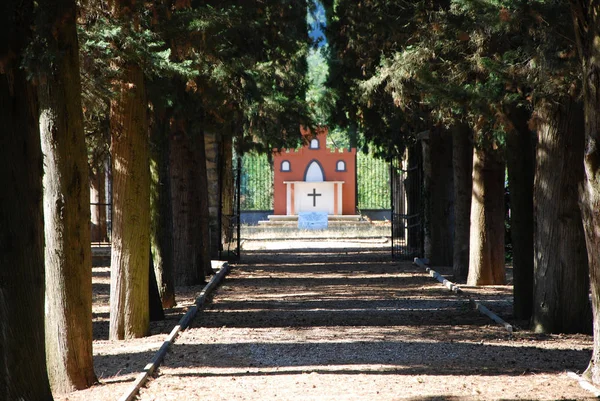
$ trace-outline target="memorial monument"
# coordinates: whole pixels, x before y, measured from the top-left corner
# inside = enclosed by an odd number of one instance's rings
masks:
[[[274,217],[281,216],[297,216],[305,212],[320,212],[325,213],[329,216],[354,216],[356,212],[356,149],[329,149],[326,144],[328,128],[317,128],[315,134],[301,127],[302,134],[305,139],[305,145],[299,149],[288,149],[274,150],[273,156],[274,174]]]

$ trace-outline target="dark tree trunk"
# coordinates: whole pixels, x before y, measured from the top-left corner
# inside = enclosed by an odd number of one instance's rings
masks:
[[[160,321],[165,319],[165,317],[156,276],[155,271],[155,267],[153,261],[152,255],[150,253],[149,258],[150,263],[149,266],[149,295],[149,315],[150,321]]]
[[[469,269],[470,218],[471,208],[472,182],[473,152],[473,145],[472,132],[468,125],[461,124],[454,127],[452,132],[453,136],[453,143],[452,152],[454,180],[454,214],[455,218],[454,231],[453,262],[453,274],[455,282],[465,282],[467,278]]]
[[[232,218],[234,210],[234,194],[235,186],[233,168],[233,137],[226,135],[221,142],[220,151],[220,161],[219,165],[220,169],[219,176],[220,184],[221,226],[221,238],[220,251],[223,247],[223,244],[227,244],[233,240],[233,232]]]
[[[107,218],[106,207],[106,171],[103,164],[102,166],[96,166],[90,173],[90,200],[92,204],[91,207],[91,242],[107,242],[108,240]]]
[[[426,259],[430,259],[432,255],[432,244],[430,227],[431,213],[430,208],[431,186],[432,166],[429,140],[422,140],[423,176],[423,210],[424,252],[424,256]]]
[[[219,202],[220,194],[219,165],[221,163],[220,154],[222,135],[214,133],[205,133],[205,143],[207,171],[208,197],[210,224],[209,223],[210,241],[210,256],[213,260],[218,258],[220,245],[219,230]]]
[[[160,111],[155,109],[153,123],[151,129],[150,149],[151,195],[150,203],[151,209],[151,249],[155,276],[163,307],[168,308],[175,306],[174,273],[173,211],[171,191],[169,124],[170,114],[165,111]]]
[[[534,304],[532,322],[536,332],[555,333],[590,332],[592,319],[589,295],[588,261],[586,252],[585,237],[578,200],[578,190],[584,178],[583,160],[584,138],[583,110],[581,105],[565,97],[559,106],[552,101],[540,102],[536,105],[538,141],[535,183],[535,265]]]
[[[76,5],[74,0],[59,0],[51,2],[47,0],[38,2],[38,34],[45,38],[48,47],[46,51],[56,56],[51,64],[41,65],[38,89],[41,143],[44,156],[44,198],[46,289],[46,346],[48,375],[53,391],[63,393],[86,388],[97,382],[93,367],[92,340],[92,282],[90,236],[90,200],[87,155],[83,129],[83,118],[81,102],[81,86],[79,78],[79,50],[76,29]]]
[[[427,158],[429,166],[425,169],[426,173],[425,189],[426,211],[426,223],[425,227],[429,252],[425,254],[430,260],[431,264],[437,266],[448,266],[452,265],[453,253],[454,199],[453,186],[452,149],[452,137],[450,133],[439,128],[434,128],[430,131]]]
[[[597,44],[600,39],[600,2],[589,0],[570,0],[580,57],[582,64],[585,122],[585,142],[584,159],[585,175],[583,183],[580,188],[580,198],[587,248],[592,296],[594,345],[592,357],[586,375],[596,384],[600,384],[600,50]]]
[[[504,236],[504,220],[505,214],[504,191],[505,167],[503,158],[499,151],[495,151],[488,149],[475,149],[473,161],[473,186],[472,191],[469,271],[467,285],[495,285],[504,284],[506,280],[505,267]]]
[[[5,0],[0,3],[0,105],[0,124],[2,131],[0,138],[0,158],[2,165],[0,174],[0,219],[2,223],[0,227],[0,400],[48,401],[53,399],[50,389],[46,367],[44,328],[44,237],[42,202],[42,163],[35,90],[27,80],[26,73],[21,67],[23,52],[31,37],[33,1]]]
[[[209,198],[205,141],[203,129],[198,129],[192,135],[193,157],[193,162],[190,167],[194,168],[191,174],[194,179],[197,205],[195,222],[198,225],[195,231],[197,234],[196,246],[197,250],[197,275],[203,279],[214,273],[211,266],[210,233]]]
[[[110,339],[125,339],[146,336],[149,330],[148,269],[149,264],[150,224],[150,185],[147,106],[143,71],[139,66],[132,64],[123,65],[124,76],[119,89],[119,96],[111,103],[111,123],[113,175],[113,198],[111,268],[110,331]]]
[[[514,128],[507,133],[507,152],[506,156],[508,173],[510,204],[510,226],[513,262],[514,304],[514,315],[516,319],[529,320],[532,314],[533,302],[533,270],[534,248],[533,241],[534,237],[533,188],[535,165],[535,134],[529,129],[528,122],[531,114],[526,110],[521,108],[514,108],[507,113]]]
[[[193,164],[190,137],[180,128],[170,137],[171,143],[171,155],[170,159],[173,218],[174,264],[174,281],[176,286],[188,286],[195,285],[204,280],[204,276],[198,277],[196,265],[196,256],[197,251],[196,242],[197,235],[194,230],[197,225],[193,214],[195,205],[194,196],[195,184],[192,179],[193,167],[189,167]]]

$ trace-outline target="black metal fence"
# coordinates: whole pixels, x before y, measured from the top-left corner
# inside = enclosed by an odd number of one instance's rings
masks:
[[[408,157],[403,160],[399,158],[393,160],[390,164],[392,211],[392,258],[408,260],[423,256],[424,232],[423,228],[422,163],[421,152],[417,149],[409,149]]]
[[[366,210],[391,210],[391,196],[390,175],[389,162],[375,157],[369,154],[357,152],[357,207],[359,211]]]
[[[273,171],[272,164],[268,159],[266,154],[247,153],[243,157],[242,162],[244,167],[241,171],[240,180],[240,210],[245,211],[264,211],[273,209]]]

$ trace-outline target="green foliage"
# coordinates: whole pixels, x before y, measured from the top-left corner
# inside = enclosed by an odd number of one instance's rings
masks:
[[[505,132],[512,129],[508,110],[518,107],[532,110],[537,97],[572,96],[578,86],[572,23],[567,3],[559,1],[476,1],[468,0],[400,2],[377,0],[357,3],[346,0],[326,1],[330,26],[327,32],[332,49],[330,85],[339,101],[331,123],[349,127],[352,121],[357,124],[365,139],[381,148],[401,151],[414,134],[436,125],[452,126],[466,121],[477,134],[480,146],[503,147]]]
[[[327,145],[329,148],[340,149],[347,149],[352,148],[350,136],[347,131],[342,129],[338,127],[333,127],[335,129],[329,130],[327,137]]]
[[[308,87],[306,59],[310,43],[305,19],[308,5],[305,1],[289,2],[284,0],[250,1],[235,0],[221,1],[193,1],[189,4],[166,0],[155,2],[137,3],[127,16],[117,16],[100,1],[91,0],[82,5],[84,18],[80,28],[83,85],[85,94],[86,124],[88,132],[98,132],[95,122],[106,116],[109,104],[124,65],[134,63],[142,67],[146,76],[149,98],[155,110],[168,110],[180,128],[192,133],[208,130],[236,136],[240,152],[254,148],[265,151],[285,145],[295,146],[300,141],[299,124],[311,126],[312,122],[304,96]]]
[[[406,40],[406,27],[414,23],[407,11],[411,3],[384,1],[354,2],[348,0],[324,1],[327,12],[328,22],[326,31],[330,47],[330,74],[327,84],[333,91],[337,103],[330,121],[330,126],[338,125],[358,134],[353,137],[364,138],[365,142],[356,144],[363,148],[367,143],[390,154],[403,152],[410,120],[419,121],[421,112],[417,109],[407,115],[397,108],[390,94],[381,88],[374,88],[368,98],[364,97],[359,82],[373,76],[382,58],[401,48],[401,43]]]
[[[255,149],[267,152],[273,147],[295,146],[300,142],[299,124],[312,125],[305,99],[307,87],[306,72],[306,57],[309,47],[307,27],[304,18],[306,14],[306,3],[270,0],[266,2],[232,2],[229,8],[234,7],[239,18],[224,27],[216,25],[214,30],[207,29],[193,34],[200,34],[204,42],[217,50],[207,53],[201,90],[207,95],[210,122],[229,121],[233,120],[244,129],[243,141],[237,142],[241,150]],[[214,8],[220,10],[228,8],[228,2],[215,2]],[[211,44],[208,38],[222,43]]]
[[[316,48],[311,48],[307,57],[309,86],[307,91],[306,100],[311,110],[313,120],[320,125],[325,125],[328,121],[331,110],[335,102],[332,91],[325,86],[329,72],[329,68],[327,63],[326,54],[328,50],[328,46],[323,46]]]
[[[97,70],[101,68],[111,79],[118,79],[121,71],[120,67],[125,63],[134,63],[142,67],[148,79],[177,75],[185,77],[195,77],[198,72],[197,59],[186,59],[178,60],[172,57],[172,51],[156,28],[151,19],[150,10],[140,13],[140,20],[115,20],[108,12],[97,17],[85,26],[80,26],[79,35],[82,54],[93,58],[87,62],[95,63]]]

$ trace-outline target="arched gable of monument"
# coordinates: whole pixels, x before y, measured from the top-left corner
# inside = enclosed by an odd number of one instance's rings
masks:
[[[322,167],[320,163],[316,160],[312,160],[309,164],[306,170],[304,178],[304,182],[321,182],[325,181],[325,175]]]

